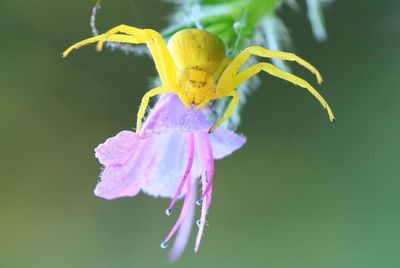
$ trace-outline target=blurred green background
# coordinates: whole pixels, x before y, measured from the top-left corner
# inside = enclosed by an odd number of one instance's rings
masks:
[[[261,75],[262,87],[248,99],[239,131],[249,137],[245,147],[230,157],[216,163],[215,201],[208,216],[209,224],[199,254],[192,254],[194,235],[183,257],[177,264],[170,264],[166,259],[167,252],[158,246],[176,219],[164,215],[168,200],[144,196],[108,201],[95,197],[93,193],[100,167],[93,153],[94,147],[119,131],[133,127],[139,102],[155,72],[152,62],[149,58],[108,51],[97,53],[93,46],[81,49],[66,59],[61,58],[61,51],[74,42],[90,36],[89,17],[94,1],[0,1],[1,58],[0,105],[1,109],[0,146],[1,179],[0,197],[0,267],[204,267],[254,267],[355,268],[400,267],[399,133],[400,65],[400,3],[396,0],[374,1],[357,0],[337,1],[326,11],[329,39],[324,44],[314,41],[304,13],[297,13],[285,8],[280,12],[290,30],[296,52],[319,67],[327,82],[319,89],[334,109],[338,121],[334,124],[328,123],[326,114],[314,98],[301,89],[266,75]],[[104,0],[96,23],[101,32],[121,23],[157,29],[165,28],[172,5],[162,1]],[[296,72],[311,81],[311,75],[295,67]]]

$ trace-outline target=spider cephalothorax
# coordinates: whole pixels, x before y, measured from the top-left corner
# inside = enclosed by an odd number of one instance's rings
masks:
[[[167,46],[159,33],[150,29],[140,29],[125,25],[120,25],[103,34],[81,41],[70,47],[62,54],[65,58],[72,50],[91,43],[98,42],[97,49],[101,50],[105,42],[114,42],[138,44],[146,43],[152,55],[163,86],[149,90],[144,96],[138,113],[136,131],[140,131],[143,118],[150,98],[156,95],[168,92],[172,92],[178,95],[182,102],[190,109],[199,109],[212,100],[230,96],[232,100],[224,115],[214,125],[209,131],[213,131],[229,117],[238,103],[239,96],[236,90],[238,86],[259,72],[264,71],[272,75],[293,83],[306,89],[317,98],[328,113],[330,121],[334,121],[334,116],[328,104],[318,92],[306,81],[292,74],[282,70],[267,62],[260,62],[242,70],[241,68],[251,55],[267,58],[274,58],[296,62],[308,69],[316,76],[318,83],[322,83],[322,78],[318,70],[306,61],[291,53],[269,50],[259,46],[249,46],[232,59],[227,58],[224,44],[218,37],[204,30],[198,29],[187,29],[179,31],[172,36]]]
[[[173,57],[176,69],[177,76],[176,91],[181,92],[180,96],[184,104],[190,108],[195,103],[196,108],[200,108],[216,97],[215,87],[215,83],[219,76],[222,69],[227,64],[225,47],[222,41],[216,36],[206,31],[198,29],[186,29],[178,32],[173,35],[168,42],[167,47]]]

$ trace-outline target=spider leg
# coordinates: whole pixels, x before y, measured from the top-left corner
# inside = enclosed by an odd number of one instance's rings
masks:
[[[125,25],[120,25],[113,28],[104,34],[86,39],[73,45],[63,52],[63,57],[65,57],[73,50],[95,42],[99,42],[97,45],[97,50],[101,50],[103,46],[104,42],[110,41],[111,42],[119,42],[135,44],[147,44],[148,47],[153,57],[159,75],[163,84],[170,88],[174,88],[176,81],[176,68],[171,55],[161,35],[156,31],[149,29],[141,29]]]
[[[206,99],[205,100],[198,104],[196,106],[194,109],[194,110],[198,110],[204,107],[209,101],[210,100]]]
[[[171,91],[169,89],[163,86],[162,87],[158,87],[150,90],[143,96],[139,109],[137,116],[136,129],[136,133],[139,133],[141,129],[142,121],[149,103],[151,97]]]
[[[229,81],[238,73],[240,69],[252,54],[253,55],[266,58],[275,58],[284,60],[293,61],[303,66],[316,76],[318,83],[321,84],[323,80],[318,70],[312,65],[306,61],[294,54],[286,52],[270,50],[260,46],[250,46],[243,50],[239,55],[235,57],[222,74],[219,80],[220,81],[225,84]],[[217,88],[217,94],[220,93],[221,95],[225,95],[219,92],[222,88]],[[221,90],[226,92],[226,88]]]
[[[62,54],[62,57],[67,57],[73,50],[81,48],[81,47],[92,43],[97,42],[103,38],[104,38],[104,34],[100,35],[99,35],[89,38],[86,39],[76,43],[73,45],[72,45],[65,50],[64,51]]]
[[[182,102],[188,109],[192,109],[192,105],[189,101],[184,91],[180,90],[181,91],[177,91],[176,93]]]
[[[237,105],[237,104],[239,100],[239,95],[237,91],[236,90],[232,90],[232,91],[225,95],[225,96],[229,96],[233,97],[227,109],[222,117],[210,128],[209,133],[213,132],[214,130],[229,118]]]
[[[231,61],[232,60],[227,57],[226,58],[222,60],[219,66],[215,72],[212,76],[213,76],[213,80],[216,81],[220,78],[221,74],[223,73],[225,69]]]
[[[237,87],[252,76],[256,75],[259,71],[264,71],[274,76],[282,79],[304,88],[308,90],[321,104],[328,112],[329,119],[332,123],[335,119],[334,115],[330,107],[323,97],[319,94],[317,90],[311,86],[308,82],[292,74],[282,70],[269,63],[258,63],[242,71],[238,74],[236,76],[231,83],[230,88],[235,88]]]

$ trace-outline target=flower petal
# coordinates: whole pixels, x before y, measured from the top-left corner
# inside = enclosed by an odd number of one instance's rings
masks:
[[[141,132],[141,136],[146,136],[170,132],[181,132],[179,133],[187,132],[208,131],[212,125],[206,118],[203,110],[190,110],[182,103],[178,96],[172,93],[168,93],[161,97],[157,102],[144,124]]]
[[[100,163],[106,166],[118,166],[122,165],[127,162],[133,153],[134,152],[138,137],[134,132],[128,131],[122,131],[115,136],[106,140],[104,143],[99,145],[95,150],[95,156],[99,159]]]
[[[189,157],[188,155],[189,151],[189,133],[181,133],[174,132],[170,133],[152,136],[151,139],[162,140],[162,145],[158,148],[161,161],[160,161],[153,167],[154,169],[150,178],[143,187],[143,191],[150,195],[164,197],[173,197],[179,186],[179,184],[184,175]],[[198,155],[195,154],[191,172],[191,176],[195,178],[200,175],[198,165],[196,159]],[[185,194],[185,189],[182,189],[181,196]]]
[[[209,135],[212,147],[214,159],[221,159],[229,155],[243,146],[246,141],[245,137],[237,134],[221,127],[219,127],[213,132]]]
[[[222,128],[217,128],[212,134],[207,134],[211,124],[206,117],[206,110],[191,110],[186,108],[175,94],[165,94],[157,103],[144,124],[142,131],[139,135],[131,131],[122,131],[96,148],[96,156],[105,167],[95,191],[96,195],[108,199],[112,199],[127,196],[135,196],[141,189],[152,196],[173,197],[185,172],[188,159],[188,150],[189,146],[188,137],[190,133],[196,133],[195,140],[196,151],[191,172],[191,176],[195,178],[199,177],[204,167],[199,156],[199,145],[204,144],[202,139],[210,139],[213,153],[215,159],[223,158],[241,147],[245,142],[245,138],[241,136]],[[181,196],[185,193],[183,189]]]
[[[155,166],[160,159],[159,148],[160,144],[152,139],[143,139],[133,132],[127,131],[122,131],[114,137],[107,140],[104,144],[100,145],[96,148],[96,155],[106,167],[101,175],[101,180],[96,187],[95,194],[106,199],[112,199],[127,196],[134,196],[139,192],[144,183],[150,178]],[[124,148],[120,150],[112,150],[107,146],[111,145],[117,148]],[[124,149],[128,143],[132,147],[129,149]]]

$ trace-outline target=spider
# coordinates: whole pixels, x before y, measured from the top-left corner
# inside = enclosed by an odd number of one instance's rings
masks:
[[[241,71],[241,68],[251,55],[266,58],[274,58],[296,62],[307,69],[316,76],[319,85],[323,80],[318,70],[308,62],[292,53],[270,50],[260,46],[250,46],[241,51],[237,56],[231,59],[227,56],[224,44],[220,38],[213,34],[201,29],[186,29],[178,31],[169,39],[168,44],[165,43],[160,33],[151,29],[141,29],[123,24],[109,30],[103,34],[86,39],[71,46],[63,52],[62,56],[66,57],[71,51],[91,43],[97,42],[97,50],[101,51],[105,42],[113,42],[137,44],[146,44],[149,49],[155,63],[162,85],[149,91],[143,96],[137,117],[136,132],[140,132],[142,121],[149,103],[150,98],[159,94],[170,92],[177,94],[184,105],[189,109],[200,109],[210,101],[230,96],[232,99],[224,114],[209,130],[211,132],[229,118],[238,103],[239,95],[236,89],[244,82],[261,71],[265,71],[271,75],[287,81],[306,89],[316,98],[327,111],[331,123],[335,120],[334,114],[326,101],[308,82],[288,72],[282,70],[267,62],[259,62]]]

